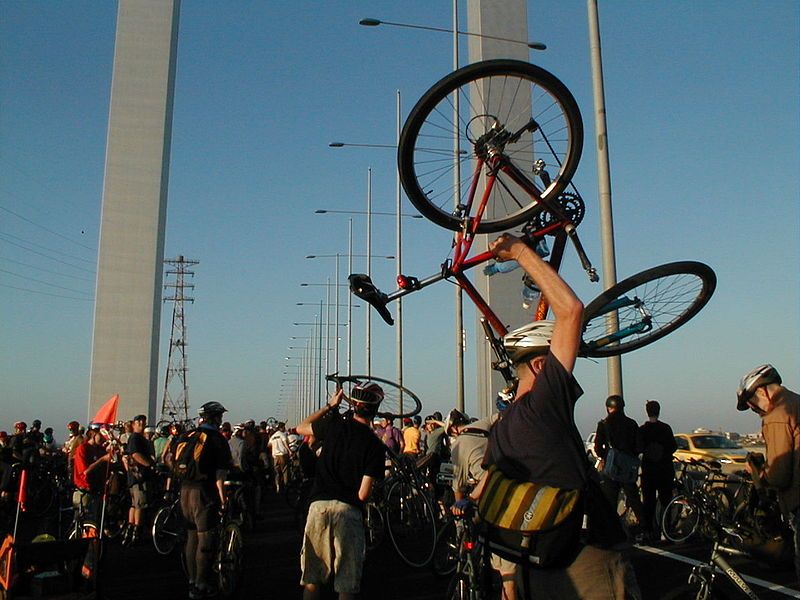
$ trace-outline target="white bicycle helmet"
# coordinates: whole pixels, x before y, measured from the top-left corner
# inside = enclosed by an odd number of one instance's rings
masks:
[[[781,384],[782,380],[776,369],[771,364],[764,364],[754,369],[742,377],[737,390],[737,410],[744,411],[749,408],[748,401],[759,387],[773,383]]]
[[[538,320],[509,332],[503,339],[503,345],[511,363],[515,365],[541,355],[547,354],[549,350],[555,322],[551,320]]]

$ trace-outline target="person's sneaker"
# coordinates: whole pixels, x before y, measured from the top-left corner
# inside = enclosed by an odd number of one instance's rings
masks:
[[[203,591],[194,585],[190,585],[189,593],[188,596],[190,600],[199,600],[206,597],[203,595]]]

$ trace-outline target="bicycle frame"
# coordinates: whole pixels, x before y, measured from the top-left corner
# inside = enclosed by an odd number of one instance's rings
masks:
[[[733,548],[727,547],[715,542],[709,562],[698,565],[693,568],[689,578],[689,583],[699,583],[700,587],[698,598],[707,598],[713,586],[716,575],[720,571],[751,600],[759,600],[759,596],[749,587],[742,577],[725,559],[723,554],[739,556],[748,556],[747,554]]]

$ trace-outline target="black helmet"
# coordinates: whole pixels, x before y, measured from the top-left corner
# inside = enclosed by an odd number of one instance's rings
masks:
[[[214,401],[210,401],[202,405],[199,409],[198,413],[200,417],[206,418],[216,416],[221,416],[225,412],[227,412],[227,410],[223,405],[218,402]]]
[[[618,395],[610,395],[607,399],[605,404],[607,408],[615,408],[620,409],[624,408],[625,404],[624,400],[623,400],[622,396]]]
[[[452,427],[462,426],[469,423],[469,417],[464,413],[454,408],[450,412],[445,423],[445,431],[449,434]]]

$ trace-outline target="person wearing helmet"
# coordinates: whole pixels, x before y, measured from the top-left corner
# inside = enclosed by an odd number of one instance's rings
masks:
[[[297,433],[304,436],[313,436],[323,447],[316,465],[301,553],[301,583],[304,587],[304,599],[308,600],[320,597],[321,589],[330,576],[334,575],[334,587],[340,598],[348,598],[359,593],[365,553],[365,540],[362,511],[376,480],[383,480],[385,447],[371,429],[371,424],[384,397],[383,389],[377,383],[367,382],[352,387],[349,400],[352,410],[340,415],[339,407],[344,396],[343,390],[337,390],[324,407],[309,416],[296,427]]]
[[[575,404],[583,392],[572,373],[580,346],[583,321],[583,304],[560,275],[523,240],[510,234],[503,234],[488,246],[498,261],[516,260],[548,300],[554,320],[536,322],[510,332],[502,342],[518,379],[514,398],[491,429],[484,466],[493,464],[507,478],[547,485],[566,490],[581,490],[587,497],[590,544],[583,544],[580,535],[583,511],[575,508],[558,530],[560,552],[551,566],[532,568],[526,562],[519,570],[517,589],[526,599],[534,589],[537,598],[598,598],[603,590],[616,589],[617,595],[607,593],[606,598],[639,598],[640,593],[629,563],[612,545],[625,539],[615,513],[592,477],[574,415]],[[472,493],[472,498],[480,498],[484,486],[479,486]]]
[[[610,395],[606,400],[606,417],[597,423],[594,447],[595,452],[600,459],[598,470],[603,473],[610,451],[613,447],[616,453],[622,453],[633,461],[638,461],[638,456],[644,449],[642,437],[637,422],[626,415],[624,411],[625,403],[623,397],[619,395]],[[624,491],[627,504],[633,512],[638,522],[647,530],[639,488],[636,481],[620,481],[611,476],[604,474],[602,480],[602,488],[612,506],[617,506],[619,499],[620,489]]]
[[[771,364],[764,364],[743,375],[737,390],[737,410],[742,411],[750,409],[762,418],[762,434],[765,442],[766,456],[748,454],[746,468],[751,474],[755,483],[776,490],[781,511],[793,530],[796,575],[800,580],[800,395],[786,388],[778,371]]]
[[[223,416],[227,410],[220,402],[212,401],[202,405],[197,412],[200,418],[197,430],[187,431],[180,436],[178,444],[185,441],[188,445],[191,438],[195,438],[191,456],[195,456],[195,467],[193,477],[182,478],[180,499],[181,509],[187,529],[184,555],[189,584],[189,599],[213,597],[218,593],[212,567],[217,541],[214,534],[218,521],[221,507],[225,504],[224,482],[231,467],[231,453],[228,441],[220,433]]]

